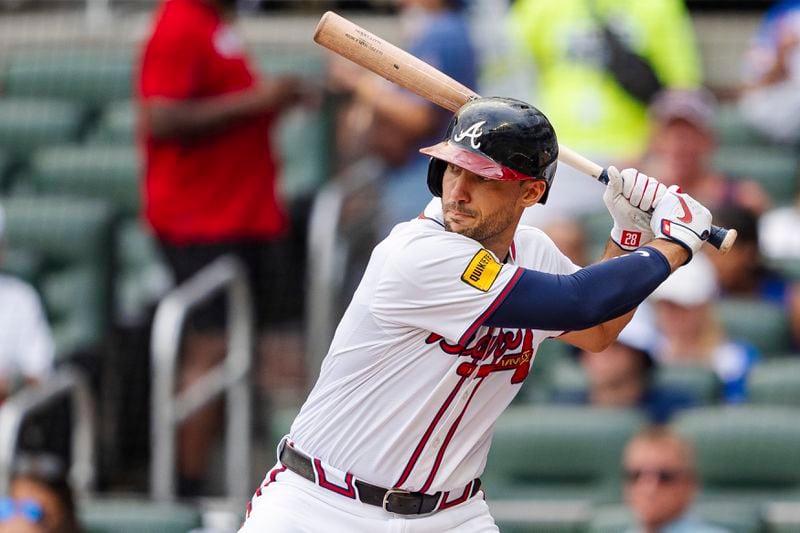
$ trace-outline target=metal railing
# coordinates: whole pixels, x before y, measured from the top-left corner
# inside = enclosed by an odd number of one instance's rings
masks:
[[[250,438],[251,412],[249,375],[253,350],[253,311],[245,269],[238,260],[229,255],[218,259],[173,290],[160,303],[155,314],[151,344],[152,357],[151,452],[151,497],[159,501],[169,501],[175,499],[176,483],[176,435],[178,426],[196,411],[221,394],[226,395],[226,422],[224,448],[227,496],[243,501],[247,500],[251,487],[250,474]],[[224,360],[183,391],[175,393],[177,363],[183,326],[189,311],[204,302],[222,289],[226,290],[228,307],[227,334],[227,353]]]
[[[90,388],[86,378],[76,369],[64,367],[56,371],[52,377],[40,384],[27,386],[7,399],[0,407],[0,496],[7,496],[17,453],[18,439],[23,422],[30,416],[66,397],[71,398],[71,463],[68,475],[71,486],[79,496],[88,494],[94,487],[96,463],[94,405]]]
[[[341,306],[353,240],[363,236],[365,228],[373,226],[376,213],[365,210],[346,225],[354,231],[346,231],[343,222],[345,206],[348,200],[376,186],[383,172],[383,167],[376,159],[364,159],[347,168],[328,183],[315,197],[309,222],[307,291],[306,296],[306,342],[307,364],[311,385],[316,380],[322,361],[326,354],[342,311]]]

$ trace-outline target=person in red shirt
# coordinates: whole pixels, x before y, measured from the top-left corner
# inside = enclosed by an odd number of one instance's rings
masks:
[[[271,130],[280,111],[303,97],[300,80],[291,76],[260,79],[251,67],[242,41],[232,26],[233,0],[166,0],[156,12],[153,30],[143,49],[137,87],[140,118],[140,139],[146,160],[143,192],[146,220],[157,238],[178,284],[184,281],[218,257],[231,252],[243,260],[248,269],[259,324],[280,320],[281,310],[265,304],[270,301],[285,303],[288,296],[275,294],[285,289],[291,263],[287,256],[288,219],[284,205],[276,192],[276,160],[271,148]],[[224,351],[224,303],[220,298],[193,317],[183,353],[180,386],[188,386],[220,359]],[[196,493],[200,487],[217,418],[213,409],[204,409],[182,426],[179,448],[179,470],[185,494]]]

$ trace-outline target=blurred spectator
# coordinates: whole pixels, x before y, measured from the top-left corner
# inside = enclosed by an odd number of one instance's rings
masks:
[[[655,124],[649,150],[641,167],[667,185],[677,184],[685,192],[712,210],[728,206],[744,207],[759,216],[770,206],[770,198],[761,186],[754,181],[732,180],[713,169],[714,154],[717,147],[713,122],[716,106],[715,98],[706,90],[675,90],[662,93],[652,102],[651,111]]]
[[[660,364],[693,365],[713,369],[723,385],[723,399],[729,403],[738,403],[746,400],[746,379],[757,358],[755,348],[743,342],[729,339],[715,311],[715,305],[718,301],[719,287],[713,265],[703,253],[696,254],[691,262],[674,272],[650,297],[655,303],[657,322],[664,339],[656,351],[656,359]]]
[[[419,153],[419,148],[435,144],[444,136],[451,116],[449,112],[341,58],[334,58],[331,64],[331,82],[335,87],[352,95],[353,101],[343,118],[338,137],[340,150],[345,160],[375,154],[389,166],[382,185],[383,232],[387,233],[395,224],[416,217],[432,198],[425,182],[429,157]],[[399,15],[404,37],[404,49],[468,87],[475,88],[477,81],[477,61],[464,8],[464,0],[398,0],[400,9]]]
[[[785,0],[775,4],[766,14],[745,57],[744,84],[739,102],[740,113],[751,127],[776,141],[790,143],[800,141],[800,0]]]
[[[157,238],[177,283],[182,283],[219,256],[232,253],[246,264],[254,294],[258,325],[297,318],[295,281],[286,238],[289,230],[283,202],[276,194],[277,161],[271,147],[272,130],[279,112],[302,99],[301,82],[293,77],[273,77],[262,79],[254,72],[242,41],[232,26],[234,0],[166,0],[156,12],[153,30],[144,47],[138,81],[142,144],[147,159],[144,189],[145,216]],[[182,388],[194,382],[224,354],[224,304],[221,297],[194,317],[184,346],[180,382]],[[197,494],[216,429],[214,410],[206,407],[184,423],[181,430],[179,462],[183,494]],[[284,348],[281,357],[301,364],[299,354]]]
[[[19,386],[26,383],[37,383],[46,378],[52,370],[54,358],[54,345],[49,325],[39,296],[35,289],[24,281],[8,274],[0,273],[0,403]],[[5,214],[0,205],[0,268],[2,267],[5,244]]]
[[[54,456],[42,455],[35,456],[21,455],[17,460],[13,477],[10,485],[8,497],[0,499],[0,533],[79,533],[81,529],[78,523],[73,495],[60,460]]]
[[[588,256],[586,237],[586,231],[582,225],[577,219],[564,217],[565,218],[554,218],[541,228],[551,238],[556,246],[575,264],[581,266],[586,266],[592,262]]]
[[[699,488],[696,471],[694,450],[691,444],[673,430],[666,426],[654,426],[642,430],[629,441],[625,449],[623,458],[624,494],[626,502],[636,518],[637,526],[629,529],[627,533],[724,533],[726,530],[705,523],[691,514],[690,510]]]
[[[511,36],[535,65],[538,91],[522,99],[535,102],[555,126],[560,142],[603,165],[613,164],[620,168],[640,157],[645,148],[651,125],[646,106],[660,88],[695,87],[700,83],[700,68],[691,21],[682,0],[614,0],[599,2],[595,0],[518,0],[510,7],[509,20]],[[560,165],[553,190],[548,199],[548,209],[528,209],[523,223],[542,225],[554,210],[562,215],[603,210],[601,185],[564,165]]]
[[[580,351],[580,361],[588,380],[588,391],[558,395],[552,399],[557,402],[585,404],[604,407],[631,407],[641,409],[653,423],[667,422],[676,410],[691,407],[696,403],[692,396],[683,391],[659,386],[654,381],[655,366],[652,353],[658,341],[658,333],[652,323],[652,310],[645,304],[637,310],[632,320],[622,331],[615,342],[602,352]]]
[[[723,296],[734,296],[758,298],[775,304],[785,309],[790,322],[795,345],[800,346],[800,285],[791,281],[781,274],[766,267],[759,249],[758,219],[747,210],[731,208],[714,212],[715,223],[724,227],[735,228],[738,233],[736,243],[727,254],[713,253],[709,255],[715,268]]]
[[[760,249],[765,258],[772,260],[800,260],[800,234],[797,230],[800,226],[800,194],[795,198],[794,205],[775,208],[762,215],[758,221]]]

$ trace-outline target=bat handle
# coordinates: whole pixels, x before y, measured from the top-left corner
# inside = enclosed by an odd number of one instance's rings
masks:
[[[724,255],[731,249],[738,235],[736,229],[726,229],[712,224],[709,237],[708,236],[707,242],[719,250],[720,253]],[[609,180],[607,169],[603,168],[597,178],[602,184],[607,185]]]

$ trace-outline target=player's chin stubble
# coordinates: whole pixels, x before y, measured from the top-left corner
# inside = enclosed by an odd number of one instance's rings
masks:
[[[455,232],[480,242],[482,242],[503,232],[513,221],[514,214],[509,211],[503,210],[499,210],[485,217],[479,217],[476,212],[468,208],[461,206],[454,201],[443,206],[444,216],[444,224],[447,231]],[[463,213],[471,216],[474,223],[470,226],[459,226],[454,228],[451,223],[448,216],[449,212]]]

